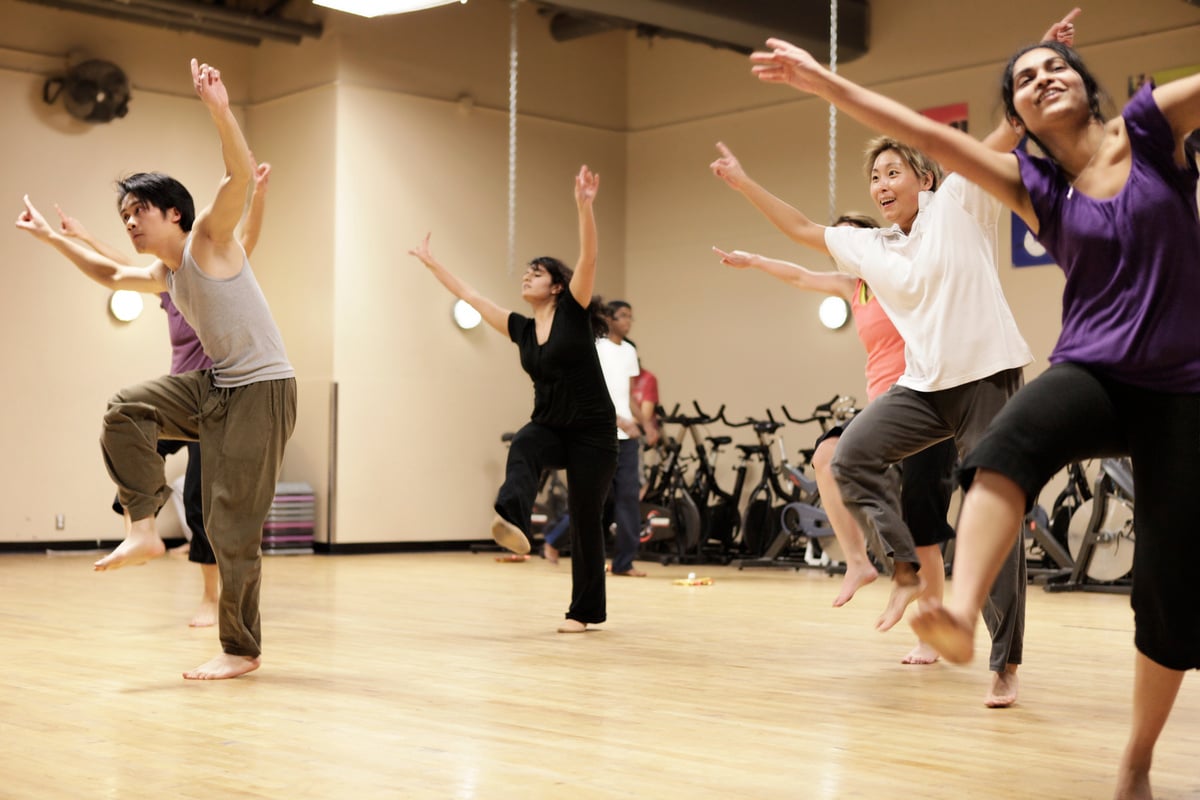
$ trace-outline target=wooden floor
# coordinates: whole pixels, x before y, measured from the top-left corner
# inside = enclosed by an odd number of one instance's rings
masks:
[[[1010,711],[985,709],[986,665],[907,667],[898,662],[913,640],[907,626],[881,636],[870,627],[887,591],[880,580],[843,609],[829,608],[838,582],[822,573],[647,565],[650,578],[609,580],[609,623],[585,635],[555,635],[569,593],[569,563],[498,563],[490,553],[267,557],[264,602],[264,668],[242,679],[209,683],[184,682],[178,675],[218,651],[215,630],[185,627],[200,588],[198,569],[175,556],[114,573],[94,574],[90,556],[0,556],[0,669],[0,798],[572,798],[1107,798],[1126,732],[1132,666],[1131,617],[1126,596],[1030,593],[1021,703]],[[1200,798],[1200,677],[1188,678],[1160,744],[1153,778],[1158,798]],[[690,569],[715,580],[711,587],[674,586]]]

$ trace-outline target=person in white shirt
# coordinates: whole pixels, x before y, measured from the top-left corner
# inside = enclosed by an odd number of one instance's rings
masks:
[[[607,337],[596,339],[596,347],[606,384],[617,415],[618,460],[608,501],[616,527],[615,545],[610,573],[615,576],[644,577],[647,573],[634,567],[634,561],[639,545],[639,502],[640,480],[638,455],[641,442],[641,432],[637,419],[640,412],[631,400],[633,379],[640,373],[637,351],[626,339],[633,323],[633,313],[630,304],[619,299],[607,303],[609,330]]]
[[[888,605],[875,626],[882,632],[894,626],[926,588],[911,532],[902,518],[898,488],[889,466],[942,440],[953,438],[962,454],[972,447],[1008,398],[1023,384],[1022,366],[1033,360],[1001,292],[996,265],[996,227],[1002,212],[998,201],[954,174],[944,180],[937,164],[909,146],[882,136],[868,144],[865,162],[871,194],[890,229],[867,229],[821,226],[750,179],[728,147],[718,144],[723,156],[710,165],[713,172],[742,194],[791,239],[834,257],[840,270],[865,280],[905,341],[906,370],[894,387],[871,402],[841,437],[834,456],[833,471],[846,506],[864,532],[874,530],[889,549],[893,564],[893,590]],[[990,667],[995,676],[985,702],[989,707],[1006,707],[1017,701],[1016,671],[1022,657],[1026,581],[1023,550],[1016,545],[993,589],[985,615],[993,640]]]

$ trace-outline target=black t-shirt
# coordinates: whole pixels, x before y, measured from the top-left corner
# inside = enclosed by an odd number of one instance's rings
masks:
[[[538,345],[535,320],[514,312],[508,318],[509,337],[519,346],[521,365],[534,382],[534,406],[531,421],[552,427],[586,431],[596,434],[587,438],[596,446],[616,451],[616,417],[599,362],[589,313],[568,290],[560,294],[546,344]]]

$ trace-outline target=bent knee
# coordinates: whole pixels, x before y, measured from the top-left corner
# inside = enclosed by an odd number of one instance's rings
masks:
[[[831,439],[827,439],[821,442],[816,449],[813,454],[811,462],[814,470],[819,474],[823,474],[827,475],[831,474],[831,468],[839,439],[836,437]]]

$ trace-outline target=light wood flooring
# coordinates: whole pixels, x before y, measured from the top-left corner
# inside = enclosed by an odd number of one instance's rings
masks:
[[[1020,704],[1009,711],[985,709],[986,665],[911,667],[898,663],[913,641],[906,624],[885,635],[871,629],[886,596],[885,580],[865,588],[845,609],[830,608],[838,580],[820,572],[644,565],[651,577],[609,579],[609,622],[584,636],[555,634],[569,595],[569,563],[498,563],[492,554],[443,553],[357,556],[268,556],[263,600],[264,662],[260,671],[233,681],[187,682],[179,674],[219,651],[215,630],[185,627],[201,588],[198,568],[175,556],[113,573],[92,573],[93,554],[0,556],[0,798],[137,798],[521,798],[1107,798],[1126,733],[1133,659],[1131,614],[1126,595],[1030,593]],[[1200,677],[1189,675],[1159,746],[1153,780],[1160,799],[1200,798]],[[671,583],[691,571],[715,579],[711,587],[680,587]]]

